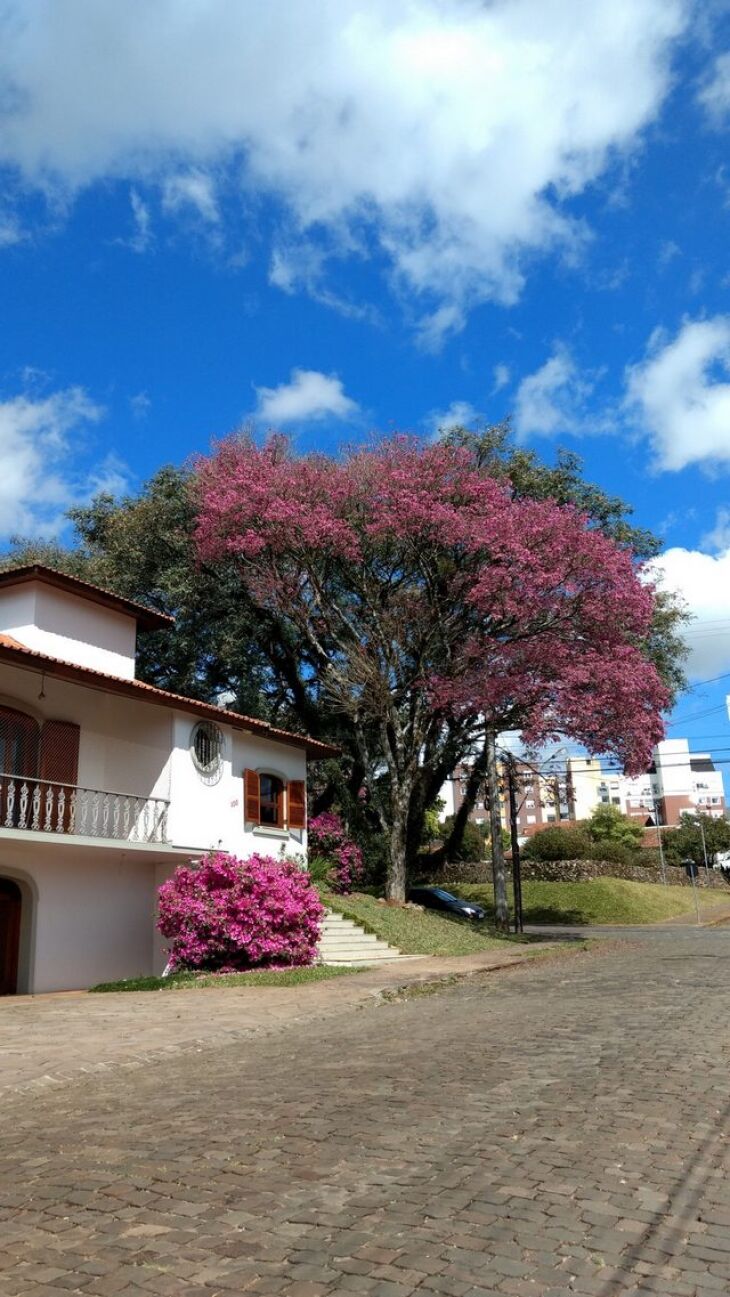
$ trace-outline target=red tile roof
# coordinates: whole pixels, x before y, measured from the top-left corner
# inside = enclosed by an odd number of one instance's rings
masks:
[[[174,624],[174,617],[160,612],[92,584],[80,578],[62,573],[45,565],[36,563],[0,571],[0,588],[6,588],[36,580],[66,592],[72,593],[113,610],[133,616],[142,629],[151,630],[167,628]]]
[[[280,729],[260,719],[249,717],[215,705],[173,693],[139,680],[119,677],[91,668],[64,661],[24,646],[10,636],[0,633],[0,662],[39,670],[50,676],[107,692],[189,712],[210,719],[219,721],[286,745],[304,748],[310,757],[320,759],[339,755],[339,748],[309,737]]]

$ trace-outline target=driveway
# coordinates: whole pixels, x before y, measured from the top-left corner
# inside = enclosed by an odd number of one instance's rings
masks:
[[[481,1297],[505,1293],[516,1297],[705,1296],[730,1292],[730,1184],[726,1132],[730,1110],[729,931],[678,929],[670,937],[527,964],[448,989],[298,1023],[270,1037],[210,1041],[205,1049],[10,1096],[0,1110],[0,1290],[3,1296],[197,1294],[255,1293],[301,1297],[364,1293],[377,1297]]]

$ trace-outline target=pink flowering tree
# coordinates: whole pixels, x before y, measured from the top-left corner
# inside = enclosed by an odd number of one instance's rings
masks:
[[[297,862],[254,854],[244,861],[224,852],[212,852],[197,864],[179,867],[171,878],[160,886],[158,928],[169,944],[170,963],[173,970],[192,969],[243,971],[259,967],[308,965],[314,962],[323,908],[305,870]]]
[[[320,857],[330,865],[327,880],[333,891],[341,894],[350,893],[363,876],[364,868],[362,852],[356,843],[349,836],[339,816],[332,812],[324,812],[308,821],[308,852],[310,857]]]
[[[631,550],[595,527],[586,513],[550,499],[521,498],[508,481],[491,475],[468,446],[396,437],[338,457],[296,455],[284,437],[276,435],[260,447],[248,438],[229,439],[198,465],[199,514],[197,545],[204,561],[235,560],[246,597],[285,626],[305,656],[317,697],[347,725],[365,777],[370,806],[388,840],[387,894],[394,900],[405,897],[410,830],[456,763],[502,729],[521,729],[527,742],[537,744],[559,735],[578,740],[594,753],[613,752],[631,772],[640,770],[663,732],[661,713],[670,696],[647,652],[655,604],[655,593]]]

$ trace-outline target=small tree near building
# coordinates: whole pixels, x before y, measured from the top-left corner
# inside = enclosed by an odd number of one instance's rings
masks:
[[[587,825],[589,836],[594,843],[614,843],[633,849],[640,847],[643,837],[642,827],[620,811],[618,807],[610,804],[600,804],[594,808]]]

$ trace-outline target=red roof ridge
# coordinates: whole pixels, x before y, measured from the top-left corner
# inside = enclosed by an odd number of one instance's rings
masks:
[[[173,705],[211,719],[220,719],[277,741],[304,748],[310,754],[321,758],[339,755],[339,749],[331,744],[273,726],[268,722],[241,714],[213,704],[179,695],[135,678],[129,679],[60,659],[21,644],[10,636],[0,633],[0,659],[11,662],[19,656],[31,658],[43,664],[47,674],[54,674],[60,678],[67,678],[83,684],[86,678],[102,681],[114,687],[111,691],[123,695],[132,696],[138,691],[159,700],[161,704]]]

